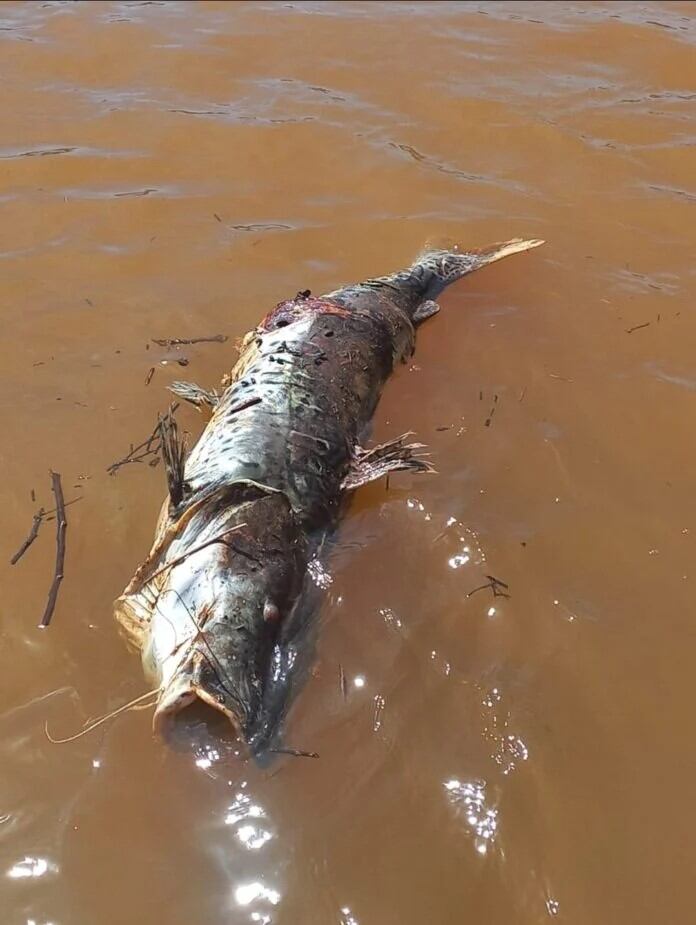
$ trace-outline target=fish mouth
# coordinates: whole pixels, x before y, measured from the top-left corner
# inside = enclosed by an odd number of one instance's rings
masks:
[[[161,690],[153,718],[153,734],[171,743],[178,736],[178,732],[195,716],[212,728],[216,728],[227,738],[231,729],[235,739],[246,744],[249,707],[245,694],[247,687],[240,678],[227,675],[225,681],[221,680],[222,672],[211,659],[209,653],[194,648],[186,650],[183,658],[176,655],[162,665]]]
[[[180,676],[174,678],[160,696],[154,713],[152,726],[153,734],[167,741],[172,738],[178,720],[185,714],[189,714],[195,706],[203,707],[202,713],[213,714],[210,720],[223,717],[228,721],[236,738],[245,742],[245,737],[241,722],[236,712],[203,686],[190,677]]]

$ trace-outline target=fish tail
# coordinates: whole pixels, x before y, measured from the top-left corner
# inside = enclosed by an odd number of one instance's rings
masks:
[[[434,298],[448,286],[468,274],[489,264],[508,256],[535,248],[543,244],[544,240],[515,238],[504,242],[498,242],[485,247],[469,251],[447,250],[438,250],[426,252],[418,258],[410,269],[413,276],[420,278],[424,287],[422,299]]]
[[[415,319],[420,306],[435,299],[448,286],[472,272],[505,257],[536,248],[545,242],[539,239],[524,239],[516,238],[503,242],[498,242],[475,250],[463,251],[455,247],[444,249],[429,249],[423,252],[411,266],[391,275],[368,280],[362,285],[372,288],[387,288],[396,294],[396,300]],[[437,304],[433,308],[430,312],[437,311]]]

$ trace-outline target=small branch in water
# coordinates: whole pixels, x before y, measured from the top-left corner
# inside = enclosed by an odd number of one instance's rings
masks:
[[[227,335],[217,334],[219,335],[190,338],[153,339],[152,342],[162,347],[167,347],[185,345],[189,345],[199,343],[225,343],[228,339]]]
[[[152,379],[155,372],[155,367],[151,367],[146,377],[145,382],[145,386],[149,385]]]
[[[15,566],[34,541],[38,535],[39,529],[46,513],[42,507],[33,515],[32,525],[28,535],[18,550],[10,560],[10,564]]]
[[[315,752],[311,752],[289,747],[278,747],[276,748],[268,749],[269,753],[276,754],[287,754],[296,757],[315,758],[319,758],[319,754]]]
[[[484,576],[491,582],[495,585],[503,588],[509,591],[509,585],[503,581],[498,579],[495,577],[488,574]]]
[[[59,588],[64,576],[64,568],[67,522],[65,514],[65,507],[60,474],[51,471],[52,488],[56,501],[56,521],[57,525],[56,540],[56,559],[53,579],[50,589],[47,604],[38,628],[46,628],[50,623],[56,605]]]
[[[508,593],[509,587],[506,583],[498,579],[491,575],[486,575],[488,582],[475,588],[466,594],[467,598],[471,597],[476,592],[489,588],[493,593],[493,597],[501,597],[510,598],[510,594]]]
[[[339,663],[339,681],[342,697],[344,701],[347,699],[347,685],[345,673],[342,664]]]
[[[56,514],[58,508],[53,508],[49,510],[44,512],[44,517],[47,523],[55,519],[54,515]],[[79,497],[72,499],[69,501],[65,502],[64,507],[66,508],[71,505],[80,501],[83,500],[84,496],[79,496]],[[77,488],[82,486],[73,486]]]
[[[136,446],[132,446],[128,454],[121,459],[108,466],[106,471],[113,476],[121,467],[130,463],[140,462],[148,460],[149,464],[155,466],[159,461],[159,456],[161,439],[160,426],[159,420],[151,434],[142,442]],[[173,415],[179,407],[179,402],[175,402],[170,405],[168,413]]]
[[[649,326],[652,322],[647,322],[632,327],[628,329],[626,329],[626,333],[630,334],[638,330]]]

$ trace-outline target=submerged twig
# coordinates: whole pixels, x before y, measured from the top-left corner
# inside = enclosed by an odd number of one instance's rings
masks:
[[[634,326],[628,329],[626,329],[626,333],[630,334],[638,330],[649,326],[652,322],[646,322],[641,324]],[[659,316],[658,319],[659,321]]]
[[[319,754],[315,752],[306,751],[289,747],[278,747],[269,749],[268,752],[274,754],[287,754],[296,757],[315,758],[319,758]]]
[[[56,557],[54,574],[45,610],[39,626],[43,629],[49,625],[56,605],[59,588],[64,576],[64,568],[67,522],[65,514],[65,505],[62,488],[60,473],[51,472],[52,488],[56,502],[56,522],[57,526],[56,537]]]
[[[161,442],[160,421],[158,417],[158,422],[152,432],[146,439],[136,446],[131,445],[129,453],[121,459],[108,466],[106,471],[113,476],[121,467],[131,463],[142,462],[147,459],[150,465],[156,465],[159,460],[160,444]],[[179,407],[179,402],[173,402],[168,409],[168,414],[173,415]]]
[[[44,518],[47,523],[55,519],[54,515],[58,512],[56,507],[44,512]],[[84,499],[84,496],[80,496],[64,503],[64,508],[76,503]],[[73,487],[79,487],[78,485]]]
[[[10,560],[10,565],[15,565],[21,558],[38,536],[39,529],[46,513],[42,506],[33,516],[32,525],[29,534],[23,542],[18,550]]]
[[[225,343],[228,339],[227,335],[218,334],[218,335],[190,338],[153,339],[152,342],[160,346],[165,347],[184,345],[189,345],[199,343]]]
[[[489,588],[493,593],[493,597],[501,597],[510,598],[510,594],[508,593],[509,587],[505,582],[491,575],[486,575],[488,582],[475,588],[466,594],[467,599],[479,591]]]
[[[343,700],[347,700],[347,685],[345,673],[342,664],[339,663],[339,678],[340,688]]]

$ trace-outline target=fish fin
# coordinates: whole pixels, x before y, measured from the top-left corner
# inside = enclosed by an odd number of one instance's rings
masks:
[[[414,324],[419,324],[438,313],[440,311],[440,307],[438,303],[432,300],[424,300],[416,309],[412,319]]]
[[[186,448],[184,439],[179,437],[176,422],[170,410],[164,416],[159,418],[159,426],[161,441],[160,449],[165,468],[171,504],[176,507],[183,501],[185,486],[184,473]]]
[[[390,275],[370,279],[360,284],[361,288],[378,289],[387,288],[392,299],[402,306],[412,319],[423,304],[437,298],[448,286],[472,272],[507,256],[533,249],[543,244],[544,240],[515,238],[508,241],[495,243],[485,247],[469,250],[460,250],[456,247],[441,249],[429,249],[422,253],[411,266]]]
[[[424,299],[433,299],[449,285],[472,272],[508,256],[530,250],[546,243],[540,239],[524,239],[516,238],[503,242],[499,242],[480,248],[467,251],[459,251],[458,249],[424,252],[406,273],[420,286]]]
[[[219,396],[215,390],[206,390],[194,383],[179,381],[174,381],[168,387],[169,391],[178,397],[192,404],[199,409],[206,405],[215,410],[219,401]]]
[[[411,434],[408,433],[367,450],[356,445],[351,468],[342,483],[343,490],[352,490],[376,480],[394,471],[407,470],[426,472],[436,471],[420,450],[424,449],[425,444],[405,442]]]
[[[526,239],[515,238],[508,241],[500,242],[481,248],[472,251],[471,253],[476,260],[476,268],[483,266],[514,254],[527,251],[543,245],[545,241],[541,239]]]

